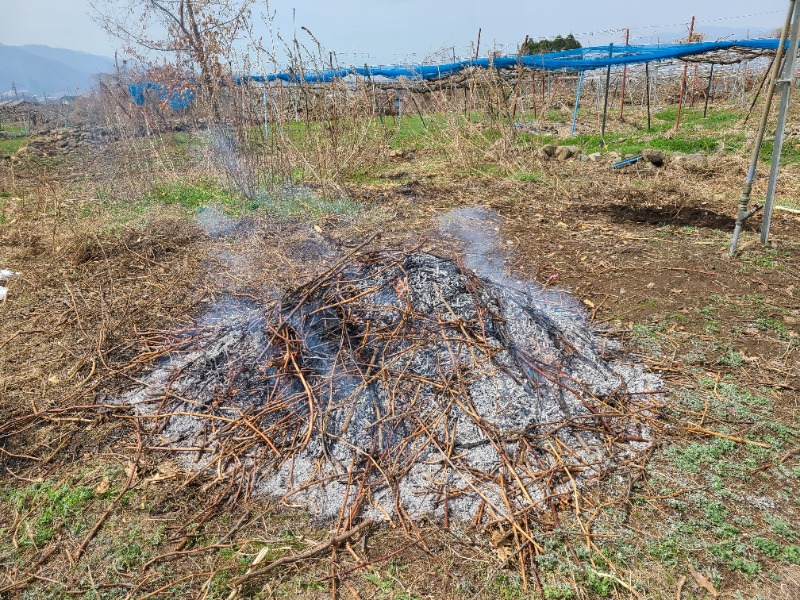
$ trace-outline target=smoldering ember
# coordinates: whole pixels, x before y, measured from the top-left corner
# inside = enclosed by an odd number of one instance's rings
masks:
[[[245,493],[265,494],[306,509],[320,521],[367,516],[374,519],[505,520],[531,505],[542,509],[638,458],[651,447],[647,428],[653,396],[660,394],[661,380],[626,358],[617,345],[593,329],[579,304],[566,292],[513,282],[498,270],[473,229],[462,223],[475,208],[454,217],[450,228],[457,236],[469,233],[467,262],[418,250],[354,252],[312,281],[265,305],[228,300],[212,308],[193,330],[174,339],[176,352],[151,372],[142,386],[124,399],[153,420],[152,433],[163,443],[182,450],[187,467],[228,478]],[[476,217],[491,224],[491,213],[482,211]]]

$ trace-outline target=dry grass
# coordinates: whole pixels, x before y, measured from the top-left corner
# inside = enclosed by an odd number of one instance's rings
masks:
[[[723,594],[789,598],[797,595],[797,559],[798,435],[797,216],[775,213],[775,249],[753,245],[755,222],[749,224],[742,255],[732,262],[724,256],[746,163],[744,152],[716,148],[704,170],[670,164],[664,169],[609,170],[609,164],[545,161],[533,151],[549,138],[519,134],[501,117],[514,103],[493,79],[479,85],[470,124],[463,117],[463,93],[446,88],[418,96],[427,127],[404,125],[375,103],[367,81],[352,91],[309,95],[309,117],[294,123],[292,103],[276,101],[269,138],[263,136],[260,93],[239,102],[233,126],[220,132],[234,142],[236,162],[225,163],[200,114],[181,117],[189,131],[174,131],[174,115],[129,106],[122,95],[106,95],[99,110],[84,110],[112,133],[100,152],[1,167],[0,267],[19,271],[0,310],[0,417],[2,592],[12,597],[236,597],[296,595],[358,597],[633,597],[674,598],[682,577],[684,598],[703,591],[688,562]],[[411,538],[397,527],[326,532],[299,513],[257,498],[231,504],[230,480],[183,472],[155,438],[143,436],[131,412],[115,403],[120,391],[136,386],[148,364],[164,355],[173,332],[190,325],[204,304],[227,293],[262,298],[311,278],[374,232],[387,247],[405,247],[427,237],[429,249],[454,249],[438,236],[435,218],[450,207],[487,204],[501,214],[508,270],[539,282],[558,281],[583,299],[589,311],[669,381],[671,404],[661,446],[631,484],[611,481],[568,499],[551,517],[525,523],[534,544],[463,524],[416,523]],[[232,229],[211,236],[196,223],[196,210],[212,205],[233,221]],[[616,138],[660,139],[642,132],[643,112],[631,109],[624,123],[611,125]],[[794,198],[800,191],[797,163],[790,163],[781,173],[781,193]],[[685,140],[744,133],[737,123],[722,123],[716,131],[687,130]],[[303,181],[304,196],[286,195],[284,185]],[[347,195],[347,211],[320,202]],[[338,119],[321,120],[310,115],[330,115],[335,102]],[[764,194],[762,177],[753,195]]]

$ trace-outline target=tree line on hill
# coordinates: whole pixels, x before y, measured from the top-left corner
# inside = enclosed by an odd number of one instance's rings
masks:
[[[546,39],[536,40],[528,39],[522,49],[523,54],[529,55],[554,52],[559,52],[581,48],[582,46],[574,36],[570,33],[565,37],[558,35],[552,39]]]

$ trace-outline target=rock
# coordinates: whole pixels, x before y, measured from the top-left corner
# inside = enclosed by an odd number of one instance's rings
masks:
[[[575,146],[558,146],[555,152],[555,158],[564,161],[579,155],[583,152],[579,147]]]
[[[539,154],[544,158],[552,158],[555,154],[556,150],[556,146],[552,145],[553,144],[548,144],[539,149]]]
[[[663,166],[665,159],[664,154],[662,151],[654,149],[644,149],[641,153],[644,160],[653,165],[657,167]]]
[[[602,153],[600,152],[596,152],[588,155],[588,160],[592,162],[597,162],[601,160],[602,158]]]

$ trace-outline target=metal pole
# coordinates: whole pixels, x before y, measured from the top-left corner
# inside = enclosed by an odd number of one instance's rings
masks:
[[[517,79],[514,91],[514,101],[512,113],[512,125],[515,118],[516,118],[517,106],[519,105],[524,116],[524,106],[522,103],[522,97],[524,94],[521,90],[522,80],[524,72],[523,56],[529,40],[528,36],[526,35],[524,43],[518,52],[518,66]]]
[[[681,113],[686,89],[686,85],[688,69],[688,62],[684,61],[684,69],[682,79],[681,89],[676,120],[675,131],[679,130],[681,118]],[[692,43],[694,25],[696,17],[692,16],[689,33],[689,43]]]
[[[581,94],[582,84],[584,75],[584,71],[581,71],[580,74],[577,89],[575,105],[571,133],[571,137],[574,137]]]
[[[651,99],[650,84],[649,63],[645,63],[646,86],[647,106],[647,126],[649,132],[651,129]]]
[[[625,93],[627,73],[627,64],[625,64],[623,71],[621,90],[620,120],[623,120],[623,115],[625,99]],[[630,29],[626,29],[625,46],[628,47],[629,45],[629,37]]]
[[[261,92],[264,102],[264,143],[267,144],[269,143],[269,118],[267,115],[267,91],[265,90]]]
[[[761,243],[766,244],[768,240],[774,202],[780,165],[780,161],[784,137],[793,80],[798,51],[798,37],[800,37],[800,9],[796,4],[792,26],[789,49],[784,63],[783,78],[777,82],[782,86],[777,125],[773,147],[771,168],[767,192],[765,200],[761,234]]]
[[[658,63],[655,63],[653,72],[652,77],[651,89],[652,101],[657,107],[659,102],[658,93],[658,71],[659,67]]]
[[[400,125],[402,118],[402,92],[399,88],[397,91],[397,124]]]
[[[711,93],[713,83],[714,69],[714,63],[712,63],[710,73],[708,86],[706,92],[704,107],[704,118],[706,118],[708,109],[709,101],[712,91]]]
[[[607,146],[605,140],[605,135],[607,116],[608,101],[610,84],[611,68],[611,64],[609,64],[607,68],[605,89],[605,93],[601,131],[601,146],[605,149]],[[609,58],[613,57],[613,44],[610,44],[609,49]]]
[[[731,257],[735,254],[744,221],[748,219],[755,211],[748,213],[748,207],[753,183],[757,168],[765,132],[768,121],[776,83],[780,72],[781,63],[785,48],[786,42],[795,12],[796,0],[790,0],[785,23],[783,27],[778,49],[773,64],[772,73],[767,91],[763,113],[754,144],[750,167],[740,199],[738,214],[729,252]]]
[[[744,65],[742,81],[742,96],[741,98],[742,110],[744,110],[746,101],[746,87],[747,81],[748,61],[744,61]],[[768,73],[769,71],[772,69],[768,69]]]
[[[470,87],[469,100],[469,107],[467,111],[467,121],[469,122],[471,119],[471,115],[473,100],[473,96],[475,88],[476,82],[474,70],[474,64],[473,69],[472,79]],[[481,32],[482,28],[479,28],[477,38],[476,48],[474,60],[477,61],[479,55],[481,36]]]

